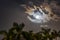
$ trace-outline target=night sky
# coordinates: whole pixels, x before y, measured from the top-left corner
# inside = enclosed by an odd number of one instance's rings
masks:
[[[26,15],[28,15],[24,13],[25,11],[25,9],[21,6],[19,5],[23,4],[27,4],[29,3],[27,2],[32,0],[0,0],[0,30],[7,30],[12,27],[13,22],[17,22],[19,24],[23,22],[24,24],[25,22],[25,26],[23,30],[27,31],[32,30],[35,32],[38,32],[39,31],[41,27],[40,26],[41,24],[33,23],[28,19],[27,19]],[[55,22],[53,21],[51,21],[47,23],[42,24],[44,25],[46,25],[44,24],[48,25],[48,28],[57,29],[55,30],[60,30],[60,24],[60,19],[58,19],[59,21]],[[52,5],[53,10],[56,14],[56,15],[60,16],[60,2],[59,4],[60,1],[58,0],[57,2],[56,0],[58,7],[54,6]],[[33,2],[36,4],[37,4],[37,3],[36,1],[31,1]],[[43,2],[43,0],[39,1],[38,4],[39,2],[41,2],[39,3]],[[51,3],[53,4],[52,1]],[[55,9],[53,8],[55,7]],[[50,2],[50,1],[49,0],[49,2]]]

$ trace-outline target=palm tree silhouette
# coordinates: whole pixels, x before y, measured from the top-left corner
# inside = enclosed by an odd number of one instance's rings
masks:
[[[51,31],[52,30],[48,28],[46,29],[47,28],[42,28],[42,30],[36,33],[35,33],[32,31],[26,32],[28,31],[23,31],[24,25],[25,27],[24,23],[19,24],[15,22],[13,23],[13,27],[9,29],[9,31],[8,32],[4,30],[0,31],[0,34],[4,35],[3,39],[1,40],[23,40],[21,38],[25,39],[26,40],[51,40],[56,39],[57,40],[57,37],[60,37],[60,31],[53,30]]]
[[[10,28],[8,32],[4,31],[0,31],[0,34],[3,34],[4,36],[5,37],[1,40],[20,40],[21,34],[21,32],[23,28],[25,25],[22,23],[18,25],[15,21],[13,24],[13,27],[11,29]]]

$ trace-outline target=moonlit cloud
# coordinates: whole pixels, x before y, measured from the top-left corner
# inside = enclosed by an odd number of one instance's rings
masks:
[[[55,14],[53,13],[51,8],[50,5],[46,4],[41,4],[43,5],[37,6],[33,5],[33,8],[29,6],[26,7],[25,5],[26,12],[24,12],[28,14],[27,17],[29,20],[35,23],[43,23],[47,22],[51,20],[55,21],[59,21],[56,19],[59,19],[60,17],[59,17]],[[31,17],[29,16],[32,16],[36,19],[34,19]],[[42,15],[41,16],[41,14],[42,14]]]
[[[28,4],[30,5],[24,4],[20,6],[22,6],[26,9],[25,13],[29,15],[25,15],[27,16],[27,20],[28,18],[31,22],[36,23],[43,23],[41,24],[46,23],[48,23],[52,21],[54,22],[58,22],[60,18],[57,14],[58,14],[59,11],[60,12],[59,10],[60,8],[56,3],[58,3],[54,1],[50,1],[50,4],[48,4],[48,0],[43,2],[41,2],[43,3],[39,5],[35,5],[34,2],[30,1],[29,2]],[[42,12],[42,16],[41,14]],[[54,10],[53,11],[53,9],[54,9]],[[55,11],[55,9],[56,9],[56,10]],[[58,12],[56,12],[56,11],[57,11]]]

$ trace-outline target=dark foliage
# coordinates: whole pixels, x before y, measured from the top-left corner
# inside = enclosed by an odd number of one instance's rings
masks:
[[[60,31],[53,30],[51,31],[52,30],[47,28],[46,30],[46,28],[42,28],[42,30],[41,31],[37,33],[33,33],[33,31],[25,32],[27,31],[22,31],[25,25],[23,24],[25,23],[18,24],[15,22],[14,21],[13,26],[11,29],[10,28],[8,32],[4,31],[0,31],[0,34],[4,35],[4,38],[1,40],[21,40],[21,38],[25,39],[26,40],[49,40],[47,39],[51,40],[56,39],[54,38],[60,37]]]

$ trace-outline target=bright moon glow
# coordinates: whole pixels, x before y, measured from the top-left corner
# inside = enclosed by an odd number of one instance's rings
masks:
[[[34,19],[30,17],[31,15],[29,16],[27,16],[29,20],[35,23],[41,23],[49,21],[48,20],[48,16],[40,9],[38,10],[34,10],[32,13],[32,16],[36,19]],[[34,12],[35,11],[37,12]]]
[[[35,8],[28,7],[24,7],[26,8],[26,12],[24,13],[30,14],[26,17],[32,22],[37,23],[43,23],[47,22],[51,20],[58,21],[56,19],[60,18],[59,17],[53,13],[49,5],[44,5],[46,6],[39,6],[41,7],[33,6]],[[47,14],[42,10],[46,10],[45,11],[49,13]],[[52,15],[54,16],[51,16]],[[32,16],[32,17],[31,18],[31,16]]]
[[[36,19],[40,19],[42,17],[38,15],[35,16]]]
[[[33,18],[34,17],[37,19],[41,19],[42,17],[42,15],[38,12],[37,12],[33,14]]]

